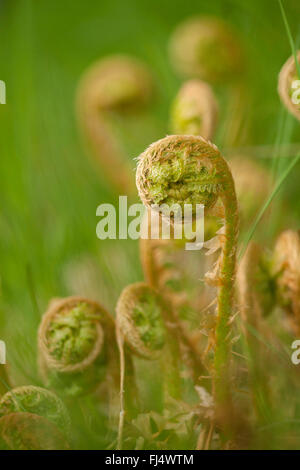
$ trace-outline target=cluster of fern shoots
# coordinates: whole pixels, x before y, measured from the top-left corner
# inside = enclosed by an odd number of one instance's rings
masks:
[[[266,201],[271,200],[284,180],[273,182],[271,173],[263,166],[240,153],[226,160],[212,142],[218,126],[218,101],[212,88],[221,83],[226,89],[228,108],[225,118],[224,148],[234,148],[248,142],[251,123],[247,121],[246,65],[239,39],[229,26],[220,19],[202,17],[189,20],[178,26],[170,41],[170,56],[175,69],[185,80],[171,107],[170,135],[150,145],[138,158],[135,186],[129,163],[109,121],[113,114],[145,105],[151,100],[153,87],[151,74],[145,65],[131,57],[117,56],[101,59],[86,72],[79,84],[76,109],[81,133],[96,166],[118,193],[136,197],[136,188],[146,209],[143,232],[149,234],[155,221],[150,217],[153,204],[158,206],[157,238],[143,236],[140,240],[140,258],[144,274],[144,281],[129,285],[121,292],[114,312],[110,312],[98,302],[81,295],[51,299],[37,331],[39,385],[10,385],[9,367],[1,366],[0,431],[0,449],[74,449],[87,447],[109,449],[251,449],[299,447],[299,426],[295,425],[300,402],[293,393],[300,386],[300,373],[286,352],[300,333],[300,234],[287,225],[270,247],[251,241],[255,226],[268,214]],[[163,204],[183,206],[188,203],[193,206],[191,226],[194,222],[196,204],[204,205],[205,223],[204,249],[192,251],[185,250],[186,239],[176,240],[172,224],[170,239],[163,238],[164,214],[159,208]],[[283,67],[279,77],[279,93],[285,106],[300,120],[300,108],[291,101],[292,82],[297,79],[297,57],[293,56]],[[283,426],[280,405],[288,392],[292,398]],[[257,222],[246,238],[241,236],[251,224],[254,218]],[[286,176],[296,164],[296,160],[289,166]]]

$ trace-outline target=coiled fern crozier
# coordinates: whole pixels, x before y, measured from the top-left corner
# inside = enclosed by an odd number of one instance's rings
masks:
[[[272,276],[276,283],[276,298],[278,303],[288,315],[292,329],[296,337],[299,337],[300,333],[300,232],[292,230],[284,230],[278,237],[276,241],[272,257]]]
[[[236,35],[228,24],[220,19],[212,16],[195,16],[186,20],[179,25],[174,32],[171,38],[170,45],[170,54],[173,65],[180,75],[187,77],[196,77],[211,83],[221,83],[232,81],[241,71],[243,67],[243,56],[241,47]]]
[[[300,77],[298,72],[299,68],[295,63],[295,59],[294,55],[288,59],[282,67],[279,75],[278,84],[278,92],[282,102],[288,111],[296,117],[300,122],[300,106],[299,102],[300,94],[299,90],[300,88]],[[300,61],[300,51],[297,51],[297,57],[299,63]]]
[[[10,413],[0,418],[0,450],[68,450],[70,449],[69,445],[64,436],[61,432],[53,423],[42,416],[26,412],[22,412],[18,413]]]
[[[197,79],[189,80],[183,84],[174,100],[171,111],[171,125],[172,133],[175,134],[200,135],[206,139],[211,140],[215,132],[218,115],[218,106],[213,92],[210,86],[206,83]]]
[[[160,205],[165,204],[172,205],[177,204],[181,207],[188,203],[192,204],[193,214],[195,214],[196,204],[204,204],[206,214],[212,212],[219,198],[223,205],[224,231],[219,237],[221,252],[214,270],[206,275],[207,280],[217,286],[218,290],[217,303],[217,318],[215,334],[214,363],[214,392],[216,404],[216,420],[222,424],[225,433],[229,434],[230,423],[233,411],[229,367],[230,360],[231,328],[233,309],[234,283],[236,264],[236,255],[238,228],[238,215],[237,202],[233,179],[227,163],[221,155],[216,146],[200,137],[180,135],[166,137],[154,143],[139,157],[136,175],[136,181],[140,197],[145,206],[150,208],[155,204],[158,211]]]
[[[164,376],[165,389],[167,396],[180,397],[180,382],[178,366],[178,345],[174,338],[174,333],[176,339],[176,333],[170,332],[174,327],[168,313],[163,301],[156,291],[145,283],[141,282],[129,285],[122,292],[119,298],[116,309],[117,315],[116,319],[117,329],[121,338],[134,354],[142,358],[149,360],[159,360],[161,368],[164,370]],[[167,357],[168,367],[165,367],[165,358]]]
[[[165,344],[166,338],[166,332],[163,319],[162,311],[162,307],[157,295],[154,290],[144,283],[136,283],[128,286],[123,290],[119,298],[116,310],[117,314],[117,326],[122,333],[126,343],[135,354],[146,359],[156,359],[161,355],[161,351]]]
[[[69,297],[51,303],[49,308],[42,318],[38,333],[39,368],[45,384],[59,392],[72,397],[91,393],[102,382],[107,378],[112,382],[117,381],[116,344],[113,319],[101,305],[83,297]]]

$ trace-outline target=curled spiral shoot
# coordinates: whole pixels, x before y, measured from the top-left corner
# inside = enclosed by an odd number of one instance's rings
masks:
[[[44,417],[45,418],[57,426],[64,434],[69,435],[71,426],[69,414],[61,399],[52,392],[40,387],[30,385],[26,386],[17,387],[6,393],[0,400],[0,417],[13,413],[26,412]]]
[[[249,89],[246,85],[246,70],[244,57],[245,53],[241,45],[241,41],[238,35],[231,26],[219,18],[211,16],[196,16],[183,21],[175,30],[170,41],[170,57],[176,71],[185,78],[197,78],[209,83],[226,89],[225,95],[226,103],[221,109],[226,109],[226,116],[224,130],[224,144],[228,147],[244,144],[249,130]],[[243,101],[243,107],[240,106]]]
[[[137,356],[147,360],[156,361],[159,371],[163,371],[162,381],[164,388],[166,398],[171,397],[177,399],[180,397],[181,390],[179,370],[179,362],[178,345],[170,331],[173,327],[169,322],[167,326],[167,309],[161,298],[154,289],[150,287],[145,283],[139,282],[127,286],[122,292],[119,298],[116,309],[117,314],[116,319],[118,341],[120,353],[121,375],[120,389],[121,403],[119,430],[118,448],[121,449],[122,445],[122,435],[125,411],[123,402],[125,365],[124,344]]]
[[[161,305],[155,292],[144,283],[136,283],[128,286],[123,290],[118,300],[116,308],[116,326],[118,343],[120,355],[120,412],[118,436],[118,449],[122,450],[123,433],[125,413],[125,405],[124,401],[125,389],[125,363],[126,359],[124,347],[124,342],[134,354],[145,359],[151,360],[155,360],[159,358],[165,345],[165,330],[161,313]]]
[[[154,290],[144,283],[137,283],[128,286],[123,290],[119,298],[116,309],[117,315],[116,320],[117,326],[122,333],[126,343],[135,354],[146,359],[156,359],[161,355],[165,342],[166,331],[163,320],[162,311],[162,307],[157,295]]]
[[[200,80],[195,79],[185,82],[179,91],[174,101],[171,112],[171,125],[172,133],[176,134],[199,135],[206,139],[211,140],[214,134],[218,115],[218,106],[211,87],[206,83]]]
[[[154,204],[178,204],[182,207],[187,203],[204,205],[206,213],[212,211],[219,198],[222,202],[224,213],[224,232],[221,238],[221,254],[218,260],[215,273],[208,276],[218,287],[217,310],[217,322],[215,334],[215,346],[214,369],[215,375],[214,388],[217,407],[217,418],[223,421],[224,426],[228,429],[232,407],[229,370],[230,352],[231,319],[233,312],[234,280],[235,276],[238,227],[238,211],[234,183],[229,167],[215,145],[211,144],[201,137],[177,135],[167,137],[152,144],[139,158],[136,175],[136,183],[140,197],[145,206],[149,208]]]
[[[88,299],[76,296],[54,301],[50,305],[48,311],[44,314],[39,328],[38,335],[39,364],[42,377],[48,386],[64,393],[69,396],[77,396],[90,393],[104,380],[106,376],[114,373],[110,365],[115,359],[115,347],[114,323],[112,318],[101,305]]]
[[[81,131],[90,148],[90,152],[94,157],[101,170],[118,191],[125,194],[130,193],[135,186],[131,180],[131,169],[121,148],[109,124],[109,113],[113,112],[124,113],[145,105],[150,99],[152,92],[152,82],[150,74],[146,67],[137,60],[128,56],[116,55],[99,60],[84,73],[79,85],[77,95],[77,114]]]
[[[0,418],[0,450],[66,450],[70,449],[69,445],[64,436],[60,431],[53,423],[42,416],[26,412],[25,412],[7,414]]]
[[[284,105],[288,111],[292,114],[300,121],[300,90],[300,78],[298,75],[294,56],[291,56],[285,63],[282,67],[279,75],[278,84],[278,92],[281,100]],[[292,98],[294,93],[296,94],[295,98],[297,99],[298,103],[294,103]],[[297,53],[298,62],[300,62],[300,50]],[[293,83],[296,83],[296,88],[293,88]]]
[[[153,221],[150,214],[145,213],[142,225],[142,236],[140,240],[140,258],[145,278],[148,284],[161,294],[164,301],[168,307],[169,315],[168,322],[175,323],[181,350],[181,355],[186,367],[185,376],[191,377],[195,383],[199,383],[201,376],[200,371],[203,371],[203,376],[208,374],[201,357],[205,349],[206,337],[199,333],[199,310],[204,310],[210,302],[204,288],[200,290],[198,280],[203,277],[205,270],[199,256],[192,252],[184,250],[185,239],[181,240],[174,239],[170,232],[170,239],[163,239],[161,232],[163,219]],[[150,232],[155,225],[155,231],[160,234],[158,239],[151,238]]]
[[[8,372],[8,368],[6,364],[0,364],[0,397],[4,394],[6,393],[10,386],[10,382]]]

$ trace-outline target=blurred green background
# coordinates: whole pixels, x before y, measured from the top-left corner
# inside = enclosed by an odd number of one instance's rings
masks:
[[[11,372],[18,382],[35,381],[36,330],[41,316],[51,298],[84,292],[97,292],[97,296],[112,312],[121,287],[143,278],[138,256],[138,243],[133,241],[99,241],[96,237],[96,207],[103,202],[117,202],[117,197],[105,180],[100,178],[88,159],[78,134],[74,106],[76,88],[81,75],[93,61],[108,54],[121,53],[131,54],[145,61],[152,71],[156,87],[155,97],[149,109],[136,118],[117,120],[116,129],[130,159],[134,158],[152,142],[167,134],[169,121],[169,106],[181,83],[170,65],[167,45],[171,34],[177,24],[189,16],[207,14],[219,15],[237,28],[244,48],[248,65],[248,85],[251,96],[252,145],[272,145],[279,140],[287,143],[299,140],[299,126],[295,119],[284,114],[277,93],[277,76],[282,65],[291,53],[278,4],[275,0],[196,0],[126,0],[76,0],[1,0],[0,5],[0,78],[7,83],[7,105],[0,105],[0,176],[1,180],[0,243],[1,288],[0,305],[0,338],[6,341]],[[298,0],[286,0],[284,4],[295,40],[300,39],[300,4]],[[285,190],[295,210],[299,208],[296,192],[299,175],[293,174]]]

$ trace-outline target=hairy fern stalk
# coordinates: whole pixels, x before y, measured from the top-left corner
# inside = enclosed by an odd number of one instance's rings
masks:
[[[218,286],[217,322],[215,334],[214,383],[214,392],[217,405],[217,420],[222,422],[225,428],[228,428],[233,406],[231,397],[229,372],[231,320],[233,313],[233,291],[235,271],[237,237],[238,233],[238,218],[237,203],[233,180],[227,164],[215,146],[199,137],[189,136],[170,136],[151,145],[139,158],[136,179],[140,197],[146,206],[165,203],[169,205],[178,204],[182,206],[187,203],[191,204],[195,210],[195,204],[203,204],[207,212],[212,211],[218,199],[222,201],[224,212],[224,232],[220,238],[221,252],[213,273],[207,273],[207,280]]]

